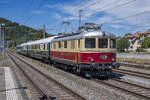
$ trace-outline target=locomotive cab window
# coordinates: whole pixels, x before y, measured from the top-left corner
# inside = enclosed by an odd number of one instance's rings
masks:
[[[107,48],[108,46],[108,39],[104,39],[103,37],[103,39],[99,38],[98,41],[98,48]]]
[[[96,39],[94,38],[86,38],[85,41],[85,48],[95,48],[96,46]]]
[[[116,48],[116,40],[114,39],[110,39],[110,48]]]

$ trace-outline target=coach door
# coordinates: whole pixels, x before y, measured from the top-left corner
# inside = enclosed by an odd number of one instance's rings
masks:
[[[48,50],[47,48],[49,55],[49,59],[51,55],[50,47],[50,43],[48,43]]]

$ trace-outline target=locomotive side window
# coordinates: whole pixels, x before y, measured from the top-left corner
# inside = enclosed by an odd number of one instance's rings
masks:
[[[61,42],[59,42],[58,46],[59,44],[59,48],[61,48]]]
[[[72,40],[71,43],[71,49],[74,49],[75,47],[75,40]]]
[[[85,48],[95,48],[96,46],[96,39],[94,38],[86,38],[85,41]]]
[[[67,41],[64,41],[64,48],[67,48]]]
[[[78,40],[78,48],[80,48],[80,40]]]
[[[114,39],[110,39],[110,48],[116,48],[116,40]]]
[[[108,46],[108,39],[98,39],[98,48],[107,48]]]

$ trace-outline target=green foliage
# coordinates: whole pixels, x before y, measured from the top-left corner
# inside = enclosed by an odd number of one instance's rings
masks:
[[[43,31],[41,30],[36,30],[27,26],[23,25],[19,25],[19,23],[9,21],[9,20],[2,18],[0,18],[0,24],[3,23],[4,23],[6,28],[2,28],[2,32],[3,30],[5,34],[5,39],[8,43],[9,41],[9,46],[12,47],[16,47],[16,45],[26,42],[36,40],[43,38]],[[47,32],[46,35],[46,37],[52,36],[51,35],[50,36]]]
[[[128,39],[124,38],[121,38],[116,41],[117,49],[119,52],[124,52],[124,49],[128,49],[128,48],[130,44]]]
[[[150,48],[150,37],[145,37],[141,44],[141,47],[144,48]]]
[[[130,35],[132,35],[132,33],[126,33],[124,36],[124,37]]]

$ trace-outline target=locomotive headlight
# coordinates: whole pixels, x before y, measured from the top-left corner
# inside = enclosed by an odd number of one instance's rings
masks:
[[[113,59],[112,57],[112,61],[115,61],[114,57]]]
[[[94,62],[94,58],[89,59],[92,61],[90,62]]]

